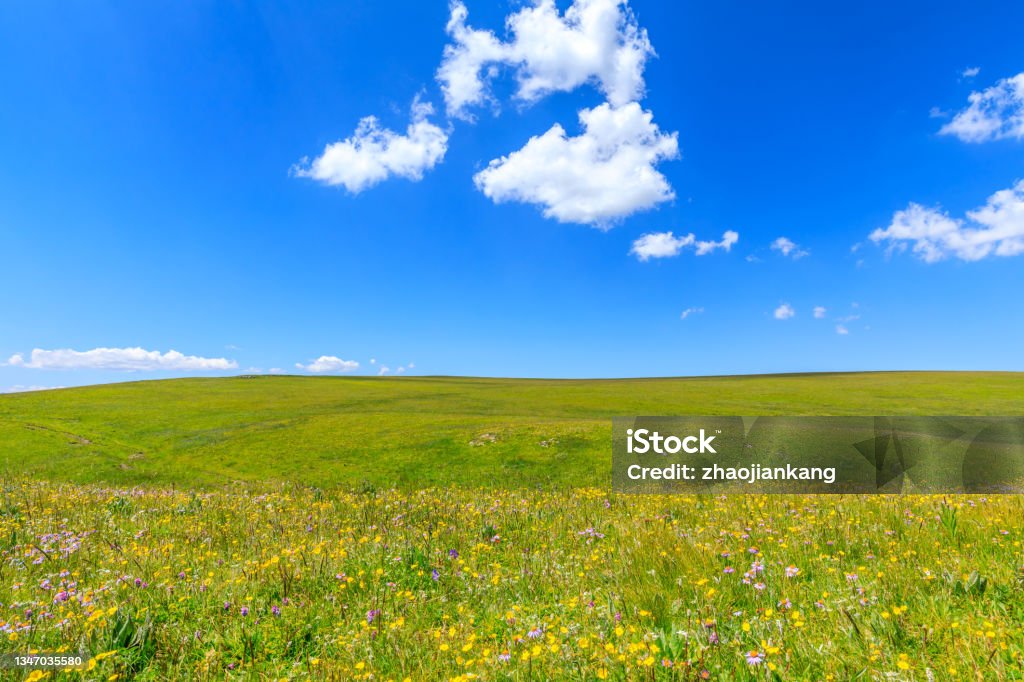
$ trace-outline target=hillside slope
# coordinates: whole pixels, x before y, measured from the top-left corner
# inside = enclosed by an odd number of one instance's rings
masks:
[[[608,484],[611,416],[669,414],[856,414],[1024,415],[1024,373],[939,373],[913,372],[610,380],[537,380],[425,377],[384,378],[271,376],[149,381],[0,396],[0,471],[55,479],[133,484],[213,485],[232,480],[292,480],[321,486],[343,484],[407,487],[451,483],[475,485]]]

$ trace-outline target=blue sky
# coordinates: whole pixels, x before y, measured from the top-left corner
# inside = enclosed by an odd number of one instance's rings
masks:
[[[677,3],[580,0],[575,4],[326,2],[322,3],[26,2],[0,4],[0,287],[0,389],[246,372],[393,374],[595,377],[882,369],[1024,369],[1024,184],[1024,41],[1024,5],[1002,2],[870,2],[841,7],[814,3]]]

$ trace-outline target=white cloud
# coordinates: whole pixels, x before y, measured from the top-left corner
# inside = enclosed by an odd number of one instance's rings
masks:
[[[809,255],[809,251],[802,248],[787,237],[783,236],[773,241],[770,248],[781,253],[784,257],[791,257],[796,260]]]
[[[676,133],[664,134],[652,121],[652,114],[642,109],[638,103],[632,102],[620,107],[605,104],[578,112],[584,133],[570,138],[559,123],[542,135],[533,137],[519,150],[490,162],[488,167],[474,176],[475,185],[493,202],[518,201],[543,206],[543,216],[563,222],[587,224],[603,228],[610,227],[614,221],[674,198],[674,193],[665,177],[654,168],[656,163],[679,155]]]
[[[391,369],[387,366],[382,365],[379,369],[378,372],[378,376],[383,376],[389,373]]]
[[[954,218],[939,210],[912,203],[905,209],[895,213],[890,225],[884,229],[876,229],[869,237],[874,243],[888,242],[890,250],[904,250],[911,242],[913,252],[926,262],[931,263],[953,256],[966,261],[976,261],[991,255],[1012,256],[1024,253],[1024,181],[1018,181],[1014,187],[998,191],[989,197],[985,205],[966,213],[966,219]]]
[[[936,106],[932,106],[929,111],[929,118],[947,118],[951,113]]]
[[[693,245],[696,240],[695,235],[691,233],[680,237],[675,237],[673,232],[669,232],[643,234],[633,242],[630,253],[643,262],[653,258],[675,257],[680,253],[683,247]]]
[[[952,120],[940,129],[940,134],[953,135],[966,142],[981,142],[1006,138],[1024,139],[1024,72],[1010,78],[1000,80],[994,85],[980,92],[973,92],[968,96],[969,106],[956,114]]]
[[[349,372],[357,370],[360,366],[357,361],[345,360],[335,356],[325,356],[320,357],[306,365],[300,363],[296,363],[296,368],[309,372],[316,373],[345,372]]]
[[[696,256],[705,255],[719,248],[729,251],[738,240],[739,234],[733,231],[726,231],[720,242],[708,241],[698,241],[693,233],[676,237],[672,231],[659,233],[650,233],[644,234],[634,241],[629,253],[636,256],[640,261],[646,261],[652,258],[676,257],[684,247],[694,246]]]
[[[283,374],[284,370],[283,369],[274,367],[275,368],[270,368],[268,371],[269,374]]]
[[[164,353],[137,348],[108,348],[102,347],[86,351],[67,349],[46,350],[34,349],[27,360],[20,353],[9,357],[7,365],[36,369],[56,369],[60,370],[79,369],[142,371],[152,370],[220,370],[237,369],[237,362],[223,358],[209,358],[194,356],[187,356],[173,350]]]
[[[28,385],[13,385],[4,388],[0,388],[0,394],[6,393],[34,392],[38,391],[53,390],[63,388],[65,386],[50,386]]]
[[[980,73],[980,67],[968,67],[963,70],[961,74],[963,78],[972,78],[976,76]]]
[[[502,41],[492,32],[473,28],[467,25],[468,10],[463,2],[457,0],[451,4],[451,14],[446,29],[453,42],[445,48],[437,75],[450,117],[471,118],[468,107],[493,101],[488,82],[499,73],[498,65],[512,68],[518,85],[515,97],[524,102],[533,102],[552,92],[569,91],[588,83],[596,85],[613,105],[620,106],[642,97],[644,89],[643,72],[646,59],[654,53],[645,30],[639,28],[626,0],[576,0],[561,16],[553,0],[538,0],[506,18],[509,41]]]
[[[729,252],[734,244],[738,241],[739,237],[738,233],[731,230],[724,232],[721,241],[717,242],[713,241],[696,241],[696,255],[701,256],[712,252],[717,249],[722,249]]]
[[[411,120],[404,135],[381,128],[375,116],[369,116],[361,119],[353,136],[327,145],[321,155],[311,161],[304,159],[292,168],[293,175],[314,179],[329,185],[342,185],[351,193],[358,193],[392,176],[418,181],[422,178],[424,172],[431,169],[443,159],[447,149],[448,133],[427,119],[434,112],[431,104],[420,102],[418,98],[412,103]]]
[[[680,319],[685,320],[690,316],[696,314],[701,314],[705,311],[703,307],[692,307],[684,310],[680,315]]]
[[[415,368],[415,364],[413,362],[409,362],[407,366],[408,370],[409,368],[410,370]]]
[[[825,318],[827,311],[825,307],[821,306],[817,306],[813,308],[813,317],[817,319],[821,319]]]
[[[835,328],[836,333],[840,335],[849,335],[849,330],[842,324],[837,324]]]
[[[775,309],[773,314],[775,319],[784,320],[794,317],[796,313],[792,306],[787,303],[782,303],[779,307]]]

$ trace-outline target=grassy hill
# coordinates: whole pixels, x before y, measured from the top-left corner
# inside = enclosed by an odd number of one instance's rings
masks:
[[[1024,373],[899,372],[612,380],[531,380],[434,377],[376,378],[271,376],[149,381],[0,396],[0,472],[63,480],[131,484],[215,485],[230,480],[290,480],[324,486],[342,484],[410,487],[446,483],[503,486],[546,484],[607,484],[612,415],[692,414],[853,414],[1024,415]]]

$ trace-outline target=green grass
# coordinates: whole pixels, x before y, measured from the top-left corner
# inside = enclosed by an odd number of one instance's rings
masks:
[[[452,484],[476,486],[605,485],[609,482],[611,417],[622,415],[724,414],[729,415],[817,414],[844,415],[899,414],[1024,415],[1024,373],[898,372],[611,380],[531,380],[433,377],[357,378],[275,376],[149,381],[0,396],[0,471],[56,480],[211,487],[227,480],[259,481],[282,480],[318,485],[365,485],[408,488]]]
[[[54,675],[57,680],[640,680],[1024,680],[1024,501],[1015,495],[629,495],[609,493],[611,416],[644,414],[1017,415],[1024,413],[1024,373],[872,373],[604,381],[559,381],[429,378],[378,379],[274,377],[153,381],[0,397],[0,652],[84,652],[90,669]],[[10,679],[42,680],[40,671]]]

